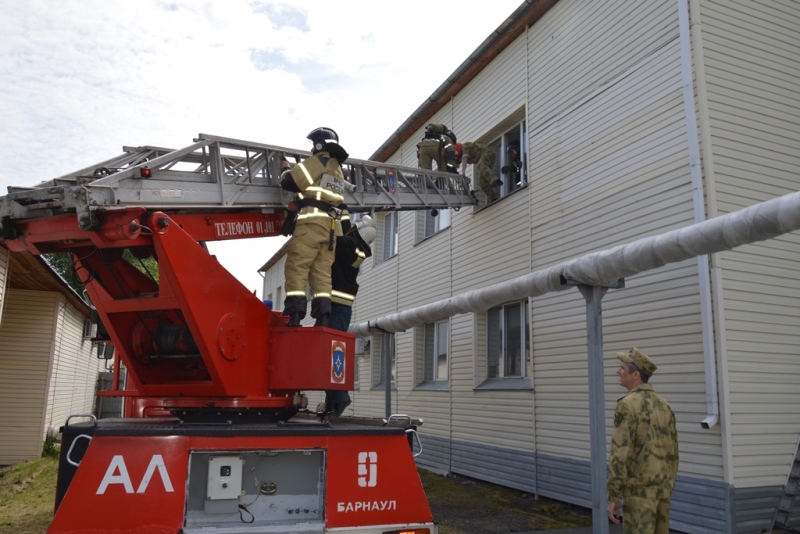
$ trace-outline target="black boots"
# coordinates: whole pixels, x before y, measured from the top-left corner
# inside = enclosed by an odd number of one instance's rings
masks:
[[[286,326],[293,326],[291,327],[300,326],[301,321],[306,315],[307,300],[305,297],[291,296],[285,299],[284,304],[283,315],[290,316]]]
[[[314,298],[311,303],[311,316],[316,319],[315,326],[322,326],[327,327],[331,311],[331,302],[329,298]]]
[[[306,314],[307,299],[304,297],[291,297],[285,298],[284,307],[282,314],[290,318],[285,326],[300,326],[300,323]],[[331,309],[331,302],[329,298],[314,298],[311,303],[311,317],[316,318],[315,326],[328,326]]]
[[[289,314],[289,319],[285,326],[296,327],[300,326],[302,320],[305,314],[298,312],[293,313]]]

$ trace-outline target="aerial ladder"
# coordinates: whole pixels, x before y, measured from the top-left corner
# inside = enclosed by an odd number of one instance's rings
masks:
[[[202,134],[185,148],[125,147],[122,155],[31,187],[12,187],[0,200],[0,230],[9,250],[35,254],[68,253],[114,350],[127,372],[127,385],[105,394],[128,397],[124,419],[69,418],[63,428],[55,517],[49,532],[108,531],[122,532],[205,533],[295,532],[436,533],[408,443],[419,443],[414,428],[422,422],[405,415],[384,420],[320,419],[307,410],[306,390],[353,390],[355,336],[325,327],[286,327],[285,321],[226,271],[204,245],[208,241],[280,235],[286,205],[293,196],[279,187],[281,159],[298,162],[311,154],[304,151]],[[465,176],[349,158],[342,166],[348,184],[345,200],[350,212],[458,209],[475,203]],[[129,259],[155,259],[156,273],[137,267]]]

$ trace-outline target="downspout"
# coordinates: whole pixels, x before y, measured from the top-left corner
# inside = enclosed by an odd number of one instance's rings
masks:
[[[696,224],[705,221],[705,200],[695,104],[692,65],[691,38],[689,19],[689,0],[678,0],[679,28],[679,36],[681,56],[681,73],[692,186],[694,217]],[[708,254],[697,256],[701,312],[701,322],[706,393],[707,415],[700,425],[705,429],[715,427],[719,420],[719,408],[717,386],[717,370],[716,366],[710,275]]]

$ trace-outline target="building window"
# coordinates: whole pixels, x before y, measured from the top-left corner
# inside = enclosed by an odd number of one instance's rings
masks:
[[[433,210],[425,210],[420,213],[423,234],[422,237],[423,239],[435,234],[450,226],[451,220],[451,209],[442,209],[434,212]]]
[[[495,153],[495,161],[493,172],[503,182],[498,191],[500,198],[510,194],[527,184],[526,149],[525,123],[523,121],[506,131],[489,145]]]
[[[396,372],[395,345],[395,334],[380,334],[379,339],[378,350],[373,351],[373,358],[372,373],[373,383],[375,388],[381,388],[385,387],[385,369],[384,365],[388,362],[391,374],[391,387],[395,388]]]
[[[527,301],[522,301],[493,308],[488,311],[486,320],[487,330],[487,378],[521,378],[526,376],[527,371],[526,367],[527,357],[530,349],[528,311]]]
[[[444,381],[448,380],[448,324],[445,320],[434,324],[432,323],[424,325],[423,362],[423,382],[429,382]]]
[[[496,184],[493,188],[495,200],[491,200],[475,183],[476,187],[479,192],[479,204],[483,206],[496,201],[522,188],[528,183],[527,170],[527,148],[525,122],[521,120],[509,128],[505,126],[496,128],[480,141],[485,144],[494,155],[494,160],[491,171],[495,178],[499,179],[502,184]],[[478,176],[473,176],[473,181],[478,180]],[[508,120],[503,123],[509,124]]]
[[[382,259],[385,261],[393,257],[397,254],[399,241],[398,226],[398,212],[389,212],[384,215],[383,220],[382,245],[383,250]]]

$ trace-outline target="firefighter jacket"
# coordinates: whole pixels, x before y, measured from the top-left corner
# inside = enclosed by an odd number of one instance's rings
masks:
[[[283,174],[282,185],[289,174],[298,194],[298,198],[301,208],[297,217],[297,225],[308,224],[318,224],[334,231],[336,236],[342,236],[341,224],[338,219],[340,215],[335,209],[342,204],[344,199],[344,178],[340,163],[326,151],[321,151],[298,164]],[[304,200],[312,201],[313,205],[303,204]]]
[[[343,305],[352,306],[359,288],[357,277],[361,265],[364,260],[372,255],[371,248],[360,236],[356,230],[336,239],[335,260],[332,267],[332,290],[331,301]]]
[[[609,467],[607,487],[609,501],[615,501],[621,496],[630,496],[661,500],[670,498],[675,484],[679,461],[678,444],[675,415],[666,400],[656,394],[650,384],[640,384],[617,402],[614,418],[614,429],[609,457]]]

